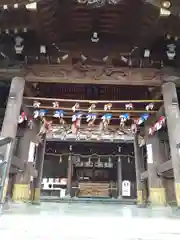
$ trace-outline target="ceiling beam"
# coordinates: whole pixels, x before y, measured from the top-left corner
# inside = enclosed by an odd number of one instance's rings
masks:
[[[164,82],[169,81],[174,81],[179,87],[180,83],[179,81],[180,75],[178,72],[172,70],[168,71],[164,68],[165,69],[145,68],[137,68],[104,66],[80,65],[46,65],[41,64],[37,65],[30,65],[25,68],[19,68],[21,67],[13,68],[0,68],[0,77],[9,80],[16,76],[24,77],[27,82],[44,83],[59,83],[92,84],[120,85],[149,86],[161,86]]]

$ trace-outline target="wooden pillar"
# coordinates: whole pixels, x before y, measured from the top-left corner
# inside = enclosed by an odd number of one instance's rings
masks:
[[[180,207],[180,156],[179,152],[180,136],[180,116],[179,105],[177,96],[176,87],[174,83],[169,82],[162,85],[162,91],[164,102],[164,107],[167,120],[167,124],[169,139],[170,149],[171,153],[171,157],[174,175],[174,180],[176,199],[178,207]]]
[[[140,206],[145,204],[147,200],[147,193],[145,184],[141,179],[141,173],[144,172],[143,153],[142,148],[139,146],[138,141],[138,135],[135,135],[134,140],[134,144],[135,162],[136,179],[137,191],[137,204]]]
[[[117,162],[117,181],[118,179],[117,184],[118,182],[117,187],[117,196],[118,198],[122,198],[122,160],[120,156],[119,155]]]
[[[45,155],[46,142],[45,138],[37,147],[36,152],[36,164],[37,176],[34,180],[34,189],[33,202],[39,204],[40,202],[40,198],[41,186],[43,174],[44,159]]]
[[[68,165],[67,180],[67,188],[66,195],[67,197],[71,197],[72,182],[72,170],[73,166],[72,161],[72,156],[70,153],[68,160]]]
[[[33,177],[35,173],[34,162],[35,164],[35,157],[36,139],[37,131],[38,131],[34,126],[33,130],[28,128],[24,130],[24,135],[19,140],[19,142],[17,152],[18,156],[24,164],[24,171],[22,172],[17,173],[15,180],[15,182],[13,188],[13,192],[12,199],[15,201],[28,201],[30,198],[30,193],[31,191],[30,186],[30,182],[31,176]]]
[[[16,137],[17,129],[20,113],[22,103],[23,99],[23,95],[25,84],[25,80],[22,78],[18,77],[14,77],[12,80],[8,99],[4,118],[2,126],[1,135],[3,137],[10,137],[14,140],[9,151],[8,162],[5,164],[4,171],[2,179],[3,180],[1,183],[2,187],[0,191],[0,199],[1,203],[3,201],[2,196],[3,194],[5,196],[7,192],[8,183],[10,166],[11,166],[11,162],[13,151],[14,145],[14,141]],[[7,146],[2,146],[1,148],[0,146],[0,151],[1,155],[5,156],[7,150]]]
[[[149,196],[149,200],[152,205],[165,205],[167,204],[166,191],[164,186],[164,182],[163,177],[159,176],[158,176],[156,168],[157,163],[158,164],[160,164],[165,161],[164,156],[163,152],[162,154],[161,144],[158,135],[158,133],[157,132],[154,136],[150,136],[148,137],[146,145],[147,149],[147,162],[148,178]]]

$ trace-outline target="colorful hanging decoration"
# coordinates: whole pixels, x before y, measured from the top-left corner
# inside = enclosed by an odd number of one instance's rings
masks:
[[[111,110],[112,106],[112,104],[110,103],[106,104],[104,106],[104,111],[106,111]]]
[[[53,102],[52,104],[54,109],[55,108],[59,108],[59,102],[55,101],[57,102]]]
[[[93,111],[96,107],[96,105],[95,104],[91,104],[91,105],[88,109],[88,111],[89,113]]]
[[[80,128],[81,124],[82,116],[84,115],[87,123],[87,127],[92,127],[97,119],[97,114],[94,112],[97,112],[97,101],[91,101],[88,108],[87,108],[85,113],[80,112],[80,105],[77,101],[72,108],[73,113],[72,116],[72,123],[70,132],[72,132],[72,134],[76,134],[77,138],[80,136],[80,131],[84,130]],[[48,123],[45,117],[48,111],[40,108],[44,108],[39,101],[34,101],[33,105],[34,111],[33,118],[31,119],[27,119],[23,112],[19,119],[19,123],[23,122],[24,120],[28,120],[28,125],[31,129],[33,125],[33,120],[37,118],[43,120],[43,125],[39,135],[42,135],[42,133],[49,131]],[[113,114],[108,112],[117,112],[117,110],[112,111],[112,103],[108,103],[104,105],[104,114],[101,118],[99,131],[97,138],[101,139],[105,131],[109,134],[108,127],[113,116]],[[130,130],[128,127],[128,131],[130,131],[134,134],[137,132],[138,126],[147,120],[149,116],[148,112],[154,110],[154,103],[150,103],[146,106],[144,105],[145,109],[144,110],[144,114],[134,121],[131,125]],[[125,113],[119,116],[121,132],[123,133],[122,128],[124,128],[126,123],[130,118],[128,111],[134,109],[133,103],[130,101],[125,104]],[[54,111],[52,116],[59,119],[59,124],[64,125],[65,123],[64,118],[64,114],[65,116],[64,110],[59,109],[59,102],[55,101],[51,103]],[[150,134],[151,134],[161,128],[164,122],[162,118],[149,130]],[[91,134],[89,135],[92,136],[92,128],[88,128],[88,130]],[[49,127],[52,123],[50,120]],[[122,112],[122,110],[119,111]],[[103,113],[103,108],[102,111]],[[134,111],[137,112],[139,111]]]
[[[80,106],[79,103],[76,103],[72,108],[73,113],[74,112],[78,110]]]
[[[18,123],[20,124],[27,120],[27,116],[25,112],[22,112],[20,116],[19,117]]]
[[[106,113],[108,114],[104,114],[101,119],[104,121],[110,121],[112,117],[112,114],[110,113]]]
[[[48,111],[49,110],[45,110],[43,109],[39,111],[39,115],[40,117],[44,117],[45,115]]]
[[[74,122],[79,119],[81,119],[82,115],[82,113],[80,112],[77,113],[72,116],[72,122]]]
[[[157,122],[150,128],[149,129],[149,134],[152,135],[156,132],[160,130],[165,124],[166,118],[163,116],[161,116]]]
[[[103,115],[101,119],[103,120],[100,122],[100,130],[102,131],[106,131],[110,122],[111,118],[112,118],[112,114],[111,113],[107,113]]]
[[[65,124],[64,115],[64,110],[56,110],[53,115],[53,117],[58,118],[59,118],[59,124],[64,125]]]
[[[77,135],[80,127],[81,125],[81,123],[82,113],[80,112],[77,113],[72,116],[72,123],[73,121],[72,126],[72,133]]]
[[[63,118],[64,116],[64,111],[62,110],[56,110],[53,115],[53,117],[58,118]]]
[[[154,105],[155,104],[151,103],[149,104],[145,107],[146,111],[152,111],[154,107]]]
[[[137,124],[133,123],[132,125],[131,123],[131,130],[132,134],[136,134],[137,132]]]
[[[40,110],[35,110],[33,115],[34,119],[39,118],[37,117],[41,117],[41,118],[45,116],[45,114],[49,111],[47,110],[42,109]]]
[[[125,124],[126,121],[130,119],[128,118],[130,118],[128,113],[124,113],[126,114],[123,114],[119,116],[120,120],[120,128],[124,128]]]
[[[148,119],[149,115],[150,114],[146,113],[144,114],[139,118],[136,120],[135,121],[136,124],[139,125],[140,125]]]
[[[40,108],[41,103],[37,101],[34,101],[33,103],[33,107],[36,108]]]
[[[45,117],[43,117],[42,120],[42,125],[38,134],[37,133],[38,141],[41,141],[43,139],[44,135],[45,135],[50,131],[52,130],[52,121],[47,121]]]
[[[35,110],[37,111],[34,111],[33,116],[34,120],[35,119],[39,117],[39,110]]]
[[[33,118],[31,118],[33,117],[29,118],[28,123],[28,128],[32,130],[33,128],[34,123],[33,122]]]
[[[125,104],[125,109],[128,110],[132,110],[133,108],[133,104],[132,103],[129,103]]]
[[[86,121],[88,122],[88,126],[93,126],[97,116],[96,114],[88,114],[86,117]]]

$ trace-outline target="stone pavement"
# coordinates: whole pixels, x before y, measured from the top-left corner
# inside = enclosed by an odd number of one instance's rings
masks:
[[[107,240],[111,239],[128,240],[180,240],[180,230],[179,226],[180,214],[176,209],[166,208],[144,209],[139,209],[135,206],[126,206],[114,204],[106,204],[90,203],[86,204],[78,203],[43,203],[39,206],[20,204],[14,204],[7,208],[0,217],[0,240],[10,239],[19,240],[99,240]]]

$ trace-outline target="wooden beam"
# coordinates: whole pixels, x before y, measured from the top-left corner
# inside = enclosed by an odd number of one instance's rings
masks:
[[[32,97],[32,94],[31,97],[24,97],[25,100],[42,101],[56,102],[56,101],[61,103],[63,102],[68,103],[66,102],[75,103],[93,103],[104,103],[104,104],[108,102],[115,103],[161,103],[164,101],[162,100],[154,100],[150,99],[138,100],[111,100],[113,101],[107,100],[90,100],[74,99],[68,99],[52,98],[48,98],[36,97]],[[148,111],[152,113],[154,111]]]
[[[157,165],[156,169],[157,167],[157,174],[161,174],[170,170],[172,170],[172,161],[170,160],[167,161],[161,164]],[[141,175],[141,179],[144,180],[148,178],[148,171],[144,171]]]
[[[77,66],[67,65],[69,66],[53,65],[36,65],[29,67],[27,72],[25,76],[26,81],[33,82],[41,82],[64,83],[78,83],[97,84],[101,84],[124,85],[147,85],[158,86],[162,84],[162,80],[160,71],[156,69],[143,69],[136,68],[138,69],[124,68],[119,68],[100,66],[82,66],[84,65]]]
[[[161,174],[168,171],[172,169],[172,160],[169,160],[163,163],[158,165],[157,168],[157,173],[160,174]]]
[[[162,72],[159,70],[151,68],[132,68],[124,67],[120,68],[100,66],[68,65],[64,66],[60,65],[33,65],[26,68],[8,68],[0,69],[0,77],[6,78],[10,79],[15,76],[20,76],[25,78],[27,82],[32,82],[55,83],[75,83],[96,84],[120,85],[155,86],[160,86],[162,83]]]
[[[124,85],[147,86],[161,86],[163,83],[165,81],[172,78],[176,80],[177,85],[180,85],[180,82],[178,81],[180,74],[174,71],[170,71],[168,76],[168,72],[165,68],[160,70],[152,68],[138,68],[120,67],[106,66],[78,65],[58,65],[60,64],[52,65],[48,65],[41,64],[37,65],[29,65],[25,67],[20,68],[19,66],[11,68],[0,68],[0,76],[4,79],[11,79],[15,76],[24,77],[27,82],[54,83],[64,83],[95,84],[118,85]]]

